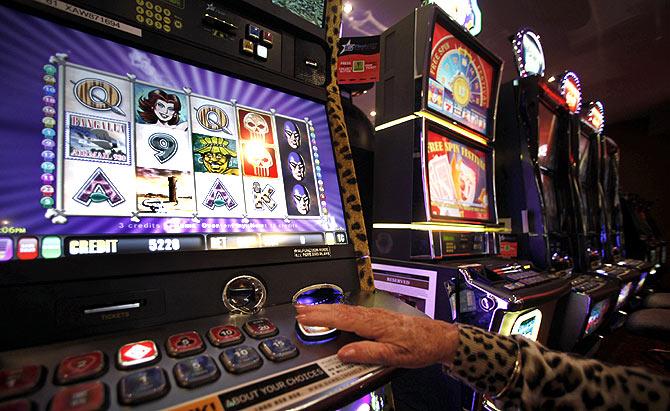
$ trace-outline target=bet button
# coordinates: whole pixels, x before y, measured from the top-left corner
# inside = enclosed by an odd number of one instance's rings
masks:
[[[169,390],[169,385],[166,374],[161,368],[157,366],[135,372],[122,378],[119,382],[118,387],[119,402],[123,404],[129,405],[141,403],[163,397]]]
[[[177,382],[180,386],[187,388],[191,388],[203,385],[214,381],[218,379],[220,372],[213,359],[207,355],[201,355],[196,357],[184,360],[177,363],[174,368],[174,375]]]
[[[94,351],[85,354],[67,357],[60,362],[55,376],[57,384],[68,384],[100,376],[106,371],[106,362],[104,354],[100,351]]]
[[[0,400],[12,397],[26,394],[35,390],[42,384],[45,373],[43,366],[34,365],[13,369],[8,369],[0,370]]]
[[[0,411],[32,411],[35,409],[30,401],[23,399],[8,402],[0,404]]]
[[[211,328],[208,332],[208,338],[212,344],[217,347],[224,347],[234,345],[243,342],[245,338],[241,331],[237,327],[230,325],[224,325]]]
[[[299,352],[296,346],[292,343],[290,339],[284,336],[276,336],[278,337],[269,338],[261,342],[259,347],[265,356],[271,361],[278,362],[284,361],[297,356]]]
[[[107,391],[105,385],[101,382],[97,381],[73,386],[65,388],[56,393],[51,402],[50,411],[90,411],[106,409],[107,403]]]
[[[253,348],[249,346],[237,346],[239,347],[230,348],[223,351],[220,356],[220,359],[226,370],[232,373],[237,374],[243,373],[261,367],[263,361],[257,351]]]
[[[244,326],[245,331],[253,338],[259,339],[273,336],[278,333],[278,329],[271,321],[266,318],[261,318],[252,320],[246,322]]]
[[[117,357],[117,364],[120,369],[129,369],[150,364],[158,360],[159,356],[159,352],[155,343],[150,340],[141,341],[127,344],[119,349]]]
[[[203,341],[199,334],[195,330],[174,335],[168,338],[166,346],[168,354],[173,357],[182,357],[202,352],[205,348]]]

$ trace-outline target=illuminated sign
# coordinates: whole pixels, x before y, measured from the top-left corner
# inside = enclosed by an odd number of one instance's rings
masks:
[[[578,76],[573,72],[568,71],[563,76],[560,83],[560,89],[561,95],[565,98],[568,108],[571,113],[576,114],[581,111],[582,98],[581,89],[581,85]]]
[[[519,73],[521,78],[533,75],[543,76],[545,69],[545,60],[543,50],[540,41],[540,37],[535,33],[527,29],[522,29],[515,35],[513,42],[513,48]]]
[[[599,101],[589,102],[589,107],[586,118],[586,122],[598,133],[602,133],[604,126],[605,122],[604,105]]]
[[[429,4],[433,3],[440,7],[444,11],[456,22],[470,32],[474,36],[478,35],[481,31],[481,10],[480,10],[476,0],[425,0],[423,4]]]

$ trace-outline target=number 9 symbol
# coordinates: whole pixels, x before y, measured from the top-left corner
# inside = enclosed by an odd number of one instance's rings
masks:
[[[154,155],[158,161],[162,164],[170,160],[176,153],[178,149],[178,144],[176,139],[171,135],[164,133],[154,133],[149,138],[148,142],[150,147],[156,152]]]

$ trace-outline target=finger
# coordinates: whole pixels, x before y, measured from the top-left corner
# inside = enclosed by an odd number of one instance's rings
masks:
[[[370,341],[361,341],[348,344],[341,348],[337,354],[339,359],[346,363],[352,363],[371,364],[389,366],[401,365],[397,361],[402,357],[399,352],[399,347],[385,343]]]
[[[374,310],[369,308],[339,304],[322,304],[318,305],[296,307],[298,314],[296,318],[302,325],[313,326],[321,326],[335,328],[345,331],[353,332],[362,337],[374,339],[381,337],[380,331],[381,327],[371,327],[375,315],[383,315],[381,310]]]

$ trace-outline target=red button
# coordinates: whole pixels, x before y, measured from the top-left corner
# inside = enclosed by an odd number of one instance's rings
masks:
[[[168,354],[174,357],[181,357],[186,356],[204,351],[204,344],[199,334],[195,330],[174,335],[168,338],[166,346]]]
[[[19,400],[11,401],[6,403],[0,404],[0,411],[30,411],[34,410],[33,405],[30,401],[23,399]]]
[[[117,363],[120,368],[126,369],[149,364],[157,360],[159,356],[159,353],[155,343],[150,340],[141,341],[127,344],[118,349]]]
[[[37,238],[29,238],[23,238],[19,239],[17,247],[17,257],[21,260],[30,260],[38,258],[38,242]]]
[[[32,365],[21,368],[0,370],[0,400],[11,397],[26,394],[38,388],[42,381],[44,373],[44,369],[42,366]]]
[[[208,333],[208,337],[211,343],[215,346],[219,347],[223,347],[232,345],[240,343],[245,339],[241,332],[237,327],[230,325],[223,325],[211,328]]]
[[[96,411],[106,409],[107,395],[105,385],[98,381],[65,388],[56,393],[51,402],[50,411]]]
[[[56,380],[58,384],[67,384],[97,377],[103,374],[106,368],[106,363],[104,355],[101,351],[94,351],[85,354],[67,357],[60,362],[56,375]]]
[[[267,318],[261,318],[248,321],[244,324],[244,328],[247,333],[253,338],[258,338],[256,339],[264,338],[276,335],[278,331],[277,327]]]

